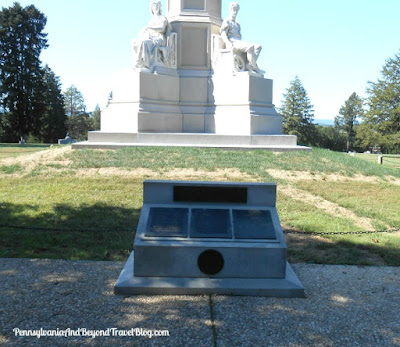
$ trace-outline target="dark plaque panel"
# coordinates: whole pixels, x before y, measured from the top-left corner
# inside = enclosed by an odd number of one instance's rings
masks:
[[[233,210],[233,222],[234,234],[236,239],[276,239],[276,235],[273,224],[272,219],[271,212],[267,210]]]
[[[181,237],[188,237],[188,213],[189,213],[187,208],[150,208],[149,216],[145,235],[155,237],[166,237],[170,236]]]
[[[192,209],[191,221],[190,230],[190,236],[193,238],[232,238],[232,235],[230,219],[230,211],[227,209]]]
[[[187,202],[210,203],[239,203],[243,204],[247,203],[247,188],[241,187],[218,187],[196,186],[174,186],[174,202]]]

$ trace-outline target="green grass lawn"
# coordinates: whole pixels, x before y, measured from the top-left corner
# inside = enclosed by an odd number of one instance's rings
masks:
[[[27,154],[36,152],[50,147],[50,145],[42,144],[27,144],[23,145],[13,144],[4,144],[0,143],[0,160],[6,158],[14,157]]]
[[[399,186],[386,178],[400,179],[400,170],[382,166],[344,154],[318,149],[308,152],[286,153],[276,154],[262,150],[249,152],[188,148],[128,148],[115,151],[86,150],[68,151],[49,162],[37,163],[33,170],[21,164],[18,170],[7,170],[13,163],[0,167],[0,256],[73,259],[125,260],[133,246],[134,234],[142,204],[142,184],[145,179],[188,179],[179,170],[191,170],[190,179],[268,182],[276,182],[278,186],[278,212],[284,228],[304,232],[298,235],[287,234],[289,261],[334,264],[383,265],[400,266],[400,233],[395,234],[339,235],[314,237],[310,233],[321,232],[350,232],[363,230],[354,218],[320,209],[313,201],[302,201],[291,195],[283,192],[285,187],[290,187],[325,200],[351,212],[359,218],[370,218],[374,227],[400,228]],[[310,178],[293,181],[280,177],[272,176],[268,170],[278,170],[291,173],[306,172]],[[341,181],[336,182],[317,178],[317,173],[322,177],[329,174],[341,176]],[[355,175],[373,178],[377,181],[359,181]],[[106,175],[97,170],[103,168],[111,169]]]
[[[396,155],[382,155],[383,157],[383,164],[382,164],[384,167],[400,169],[400,155],[394,156]],[[378,166],[378,157],[381,155],[373,154],[365,154],[357,153],[355,157],[368,161],[372,163],[376,163]]]

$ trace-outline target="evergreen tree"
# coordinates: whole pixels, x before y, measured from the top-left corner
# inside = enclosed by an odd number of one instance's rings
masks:
[[[47,47],[46,35],[43,31],[47,21],[45,16],[32,5],[23,8],[17,1],[12,7],[4,8],[0,11],[0,100],[4,113],[2,113],[2,124],[6,131],[6,140],[16,141],[21,136],[38,132],[41,126],[40,120],[45,108],[44,100],[41,94],[43,78],[43,71],[40,65],[40,52]]]
[[[91,130],[100,130],[100,119],[101,113],[100,106],[97,104],[94,111],[91,116]]]
[[[361,139],[365,143],[370,142],[369,146],[378,144],[371,141],[378,141],[384,152],[400,152],[400,53],[393,58],[388,59],[381,72],[382,77],[376,83],[370,82],[367,89],[368,97],[368,104],[369,108],[364,118],[365,126],[369,126],[369,130],[364,129],[365,138]]]
[[[46,65],[43,71],[43,83],[44,87],[43,94],[46,104],[46,109],[42,116],[42,126],[39,133],[37,135],[42,142],[50,143],[57,142],[58,139],[62,138],[66,135],[67,129],[66,125],[67,119],[64,108],[64,100],[59,79],[51,69]]]
[[[363,100],[354,92],[345,103],[339,110],[339,116],[335,117],[335,126],[339,129],[343,131],[346,135],[347,140],[346,149],[348,151],[352,149],[356,133],[355,132],[354,128],[357,123],[357,118],[362,117],[363,113]]]
[[[86,107],[84,98],[82,94],[76,87],[72,85],[64,93],[64,103],[65,111],[68,117],[67,122],[68,133],[69,133],[71,137],[76,139],[80,141],[87,139],[87,132],[93,129],[92,119],[86,111]]]
[[[283,117],[283,133],[291,135],[297,135],[299,143],[306,144],[315,144],[315,127],[312,122],[314,117],[313,105],[311,104],[306,91],[298,77],[296,76],[283,96],[284,98],[280,112]]]
[[[64,99],[65,111],[68,117],[69,116],[76,116],[85,113],[86,107],[84,98],[81,92],[73,85],[72,84],[64,93]]]

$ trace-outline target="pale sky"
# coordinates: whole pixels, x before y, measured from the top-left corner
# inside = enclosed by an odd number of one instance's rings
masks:
[[[333,119],[353,91],[364,97],[368,81],[377,81],[385,61],[400,52],[400,0],[254,0],[250,1],[239,1],[241,8],[237,19],[241,23],[243,40],[256,42],[264,46],[258,62],[259,67],[267,72],[265,76],[274,80],[274,103],[280,107],[283,93],[297,74],[308,93],[315,110],[315,119]],[[92,111],[98,102],[103,110],[112,87],[111,82],[114,76],[132,66],[130,42],[147,23],[150,17],[148,0],[122,0],[110,1],[88,0],[20,0],[22,6],[33,4],[46,15],[49,48],[42,53],[41,59],[60,77],[64,90],[73,84],[84,94],[88,111]],[[230,0],[222,0],[222,18],[227,17]],[[1,0],[0,7],[10,7],[15,0]],[[167,14],[163,0],[163,13]]]

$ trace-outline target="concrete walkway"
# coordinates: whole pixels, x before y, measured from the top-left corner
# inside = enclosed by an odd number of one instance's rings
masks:
[[[400,268],[374,267],[337,266],[294,264],[293,268],[306,288],[307,299],[281,299],[257,297],[195,296],[122,297],[113,295],[113,286],[124,264],[119,262],[66,261],[56,260],[0,259],[0,345],[15,346],[110,346],[136,345],[141,346],[353,346],[400,346]],[[59,330],[59,334],[69,328],[70,335],[80,329],[94,330],[104,334],[142,334],[157,333],[164,334],[168,331],[170,337],[106,336],[91,338],[86,336],[54,337],[23,337],[24,330]]]

